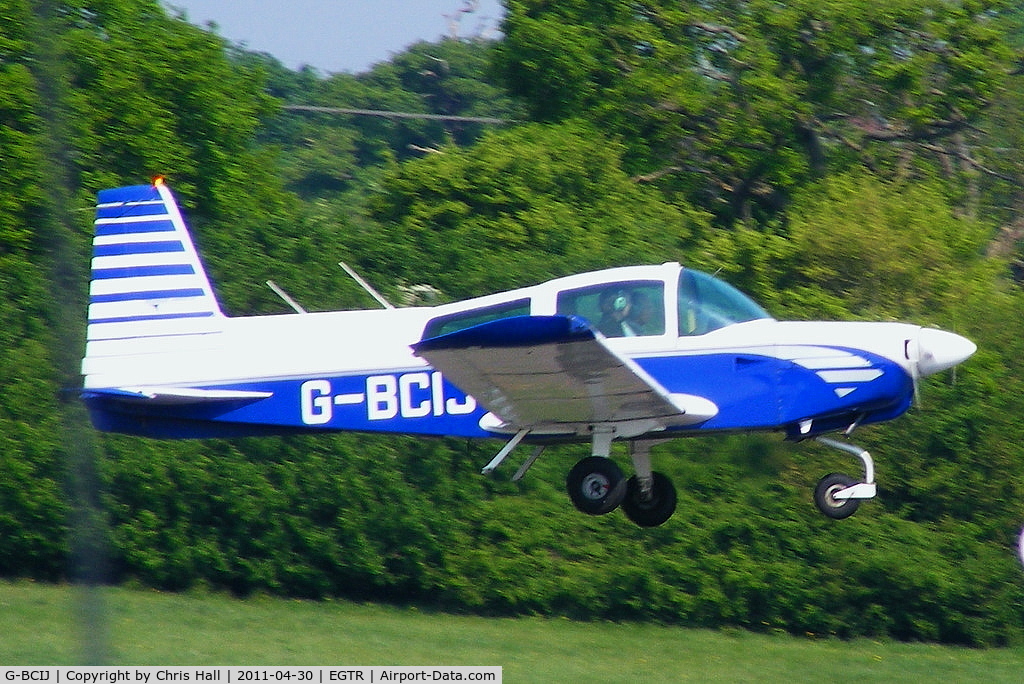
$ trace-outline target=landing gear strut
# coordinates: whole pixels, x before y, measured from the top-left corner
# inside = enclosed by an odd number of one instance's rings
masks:
[[[651,469],[650,448],[659,440],[634,440],[629,443],[635,474],[627,480],[618,465],[609,458],[612,442],[616,435],[615,427],[596,426],[592,432],[592,455],[581,460],[570,471],[566,479],[566,487],[571,501],[578,510],[589,515],[604,515],[621,506],[629,519],[641,527],[656,527],[667,521],[675,511],[677,500],[676,490],[668,477]],[[491,474],[529,433],[529,429],[522,429],[513,436],[483,470],[484,474]],[[538,446],[511,479],[519,481],[540,455],[544,446]]]
[[[814,494],[815,504],[825,516],[835,519],[843,519],[852,515],[859,506],[860,500],[872,498],[876,495],[876,485],[874,481],[874,467],[873,460],[867,451],[857,446],[818,436],[816,441],[859,457],[864,465],[865,473],[864,483],[840,473],[832,473],[822,478],[815,487]]]
[[[667,521],[675,511],[677,500],[676,491],[670,479],[661,473],[651,471],[650,453],[651,441],[635,441],[630,443],[630,452],[636,474],[628,480],[625,498],[622,503],[623,511],[632,522],[643,527],[656,527]]]

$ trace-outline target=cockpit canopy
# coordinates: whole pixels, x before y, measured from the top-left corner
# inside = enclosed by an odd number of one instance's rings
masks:
[[[672,334],[680,336],[698,336],[731,325],[770,317],[762,308],[729,284],[705,273],[682,267],[675,262],[658,266],[627,267],[563,278],[539,285],[461,303],[454,312],[449,311],[430,320],[424,332],[424,338],[453,332],[495,319],[519,315],[570,315],[584,318],[606,337],[645,337]]]

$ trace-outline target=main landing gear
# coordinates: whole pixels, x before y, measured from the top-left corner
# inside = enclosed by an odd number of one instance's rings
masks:
[[[595,435],[594,454],[578,462],[569,473],[566,484],[570,498],[577,509],[591,515],[603,515],[621,506],[626,515],[636,524],[643,527],[656,527],[667,521],[675,511],[677,500],[676,491],[670,479],[663,474],[651,471],[650,456],[651,441],[630,441],[630,452],[636,474],[627,480],[618,466],[607,457],[608,453],[598,435]],[[873,498],[876,494],[873,459],[867,451],[857,446],[818,436],[818,442],[857,456],[864,466],[864,481],[860,481],[841,473],[829,473],[819,481],[814,490],[814,501],[819,510],[830,519],[845,519],[857,511],[861,500]]]
[[[857,446],[818,436],[817,441],[859,457],[864,465],[865,473],[865,482],[860,482],[841,473],[832,473],[825,476],[819,481],[814,490],[814,501],[819,510],[828,517],[835,519],[844,519],[852,515],[859,506],[860,500],[872,498],[876,495],[876,485],[874,481],[874,467],[872,458],[867,451]]]
[[[651,442],[641,441],[630,442],[630,452],[636,474],[627,480],[618,466],[607,455],[607,451],[600,455],[603,444],[595,437],[595,455],[582,459],[570,471],[566,480],[566,486],[570,499],[577,509],[590,515],[602,515],[610,512],[621,506],[628,518],[638,525],[644,527],[656,527],[667,521],[675,511],[677,500],[676,490],[667,476],[651,470],[650,457]]]
[[[566,479],[566,487],[572,503],[579,511],[591,515],[602,515],[612,511],[621,505],[627,494],[627,481],[618,465],[609,458],[600,456],[590,456],[579,461],[570,471]]]
[[[642,527],[656,527],[667,521],[675,511],[677,500],[676,490],[668,477],[651,469],[650,448],[659,440],[636,440],[629,442],[635,475],[627,479],[617,464],[609,458],[612,441],[616,434],[614,429],[598,426],[592,432],[592,455],[578,462],[570,471],[566,480],[567,491],[574,506],[582,512],[591,515],[604,515],[620,507],[633,522]],[[491,461],[483,469],[483,474],[489,474],[495,471],[513,450],[530,433],[527,428],[516,433]],[[511,481],[519,481],[536,460],[545,447],[537,446],[513,476]]]

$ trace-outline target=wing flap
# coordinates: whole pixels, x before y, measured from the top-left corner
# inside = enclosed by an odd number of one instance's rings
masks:
[[[452,382],[503,421],[503,430],[513,427],[578,433],[596,424],[643,423],[645,430],[703,422],[717,413],[716,406],[704,398],[670,393],[630,359],[615,353],[585,320],[571,316],[522,316],[497,320],[447,335],[426,339],[412,346],[415,352],[441,371]]]

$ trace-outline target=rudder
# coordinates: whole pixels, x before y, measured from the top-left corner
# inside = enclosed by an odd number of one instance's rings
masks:
[[[209,333],[220,330],[223,316],[172,192],[158,179],[151,185],[131,186],[99,191],[96,211],[87,335],[88,341],[119,340]]]

